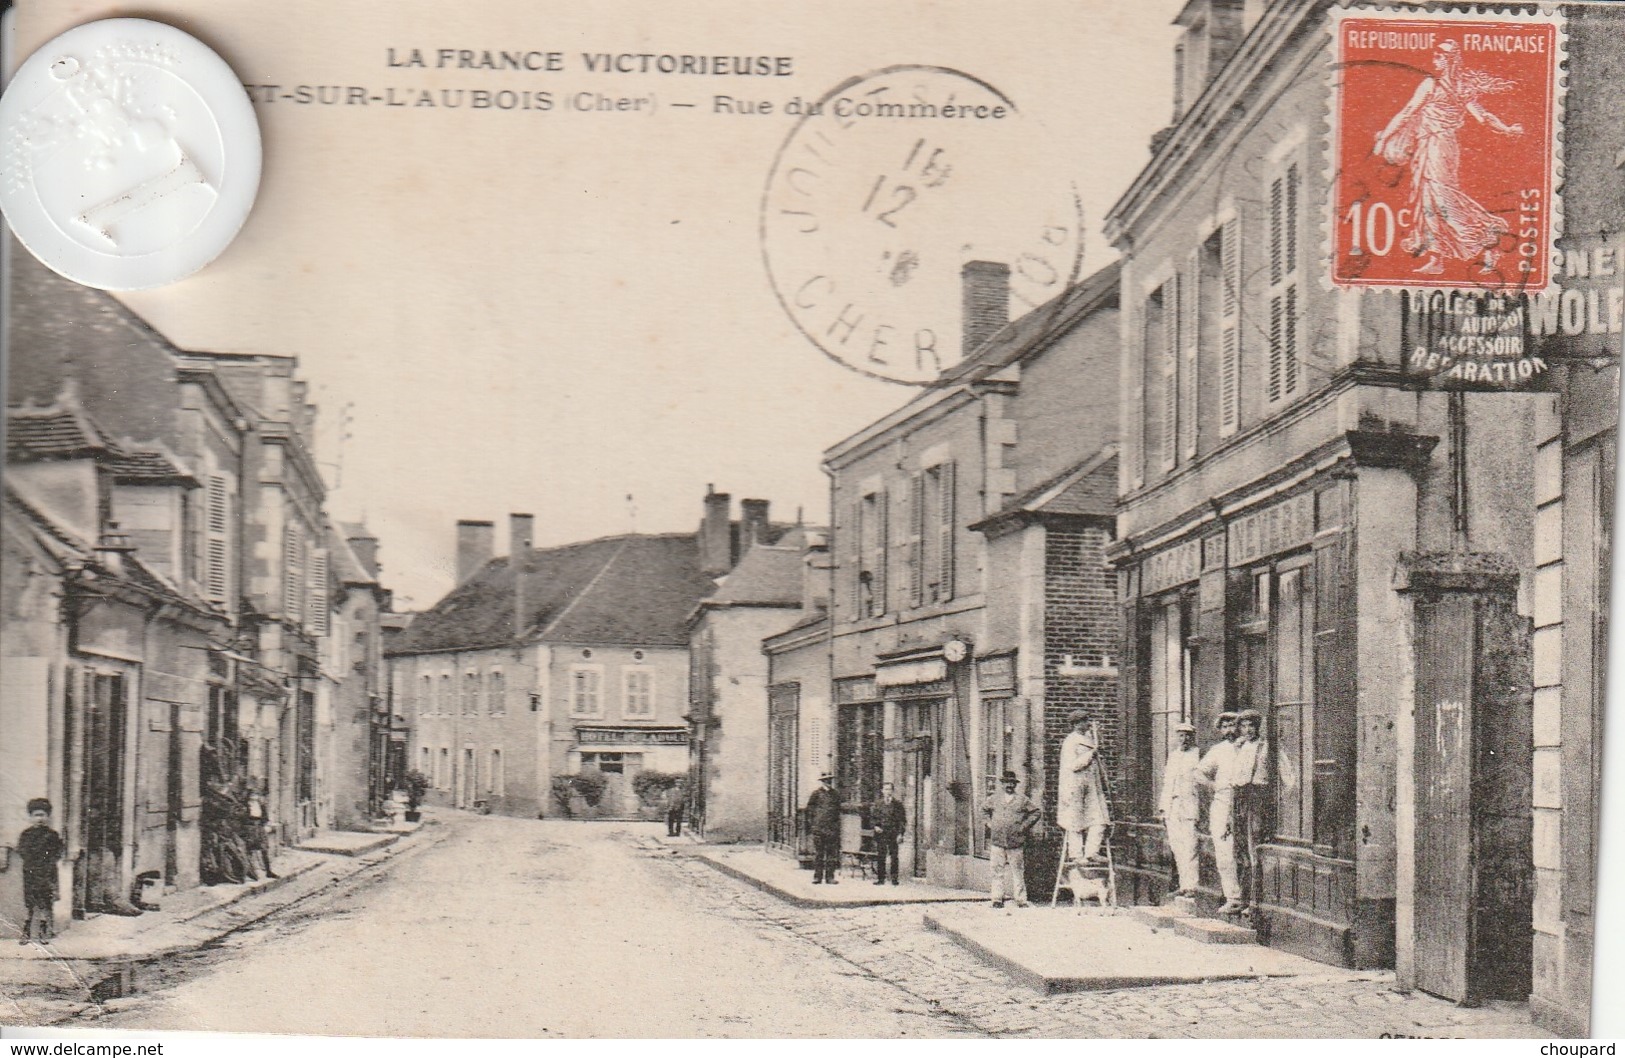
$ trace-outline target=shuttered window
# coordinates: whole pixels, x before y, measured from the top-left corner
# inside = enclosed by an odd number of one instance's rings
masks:
[[[1299,166],[1294,162],[1270,183],[1268,247],[1270,283],[1269,356],[1266,399],[1273,404],[1298,394],[1300,381],[1298,244],[1299,220]]]
[[[1158,357],[1161,374],[1160,429],[1159,434],[1160,466],[1165,473],[1174,469],[1178,461],[1179,399],[1180,378],[1179,365],[1181,338],[1180,332],[1181,314],[1180,276],[1175,275],[1163,286],[1158,302],[1163,318],[1159,333]]]
[[[223,475],[211,474],[206,481],[203,514],[202,586],[206,599],[229,604],[231,591],[229,538],[231,521],[231,501],[229,483]]]
[[[1199,383],[1198,365],[1201,337],[1201,299],[1203,295],[1201,250],[1197,249],[1190,254],[1185,275],[1186,279],[1181,285],[1180,361],[1179,374],[1181,380],[1179,418],[1180,458],[1185,462],[1197,456],[1198,437]]]
[[[955,583],[956,463],[946,462],[932,469],[931,474],[935,477],[937,502],[936,507],[937,520],[936,531],[937,538],[935,561],[934,598],[938,601],[953,599]]]
[[[889,607],[887,592],[887,562],[889,522],[888,495],[882,490],[866,495],[862,500],[860,525],[862,557],[860,580],[867,583],[860,593],[860,616],[878,616],[887,612]]]
[[[284,526],[283,544],[283,616],[291,623],[302,623],[304,615],[306,581],[305,576],[305,544],[299,529],[291,522]]]
[[[863,503],[860,499],[847,505],[845,541],[842,546],[843,558],[842,565],[843,571],[842,575],[848,586],[848,606],[851,619],[858,620],[866,616],[864,597],[866,592],[863,575]]]
[[[1219,233],[1220,283],[1219,300],[1220,408],[1220,437],[1236,433],[1240,423],[1241,350],[1240,331],[1242,271],[1238,220],[1231,218],[1222,225]]]
[[[1124,457],[1127,470],[1126,479],[1131,490],[1143,486],[1147,428],[1145,378],[1152,349],[1152,331],[1153,309],[1149,302],[1142,307],[1139,323],[1139,345],[1127,358],[1129,375],[1127,387],[1128,391],[1123,434],[1124,438]]]
[[[307,609],[306,628],[313,636],[326,636],[330,632],[329,552],[325,549],[316,549],[310,552],[306,598]]]
[[[925,570],[926,483],[924,473],[916,473],[911,478],[909,491],[908,512],[907,563],[910,580],[910,604],[916,607],[924,604],[926,579]]]

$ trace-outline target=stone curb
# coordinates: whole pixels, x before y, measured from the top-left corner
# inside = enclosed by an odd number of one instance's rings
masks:
[[[699,848],[683,854],[705,863],[722,873],[741,881],[795,906],[806,908],[836,908],[879,907],[910,904],[965,903],[973,902],[968,898],[924,896],[914,898],[825,900],[792,892],[742,869],[724,862],[722,858],[710,855]]]

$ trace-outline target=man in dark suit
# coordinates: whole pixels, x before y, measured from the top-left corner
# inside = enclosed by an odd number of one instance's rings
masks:
[[[887,782],[882,785],[880,798],[870,809],[870,820],[876,857],[876,886],[886,882],[889,862],[890,878],[892,885],[899,884],[898,856],[899,842],[906,829],[906,813],[903,805],[895,796],[895,784]]]
[[[809,828],[814,841],[814,884],[838,884],[837,873],[840,862],[841,822],[841,804],[839,796],[833,788],[834,774],[826,773],[820,777],[821,786],[809,798],[806,807]]]

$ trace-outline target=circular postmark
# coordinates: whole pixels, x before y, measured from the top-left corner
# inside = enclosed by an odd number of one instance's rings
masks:
[[[798,119],[775,159],[761,202],[760,234],[765,266],[779,303],[801,333],[827,356],[869,377],[911,385],[932,386],[1008,317],[1020,317],[1022,330],[1040,339],[1057,321],[1065,292],[1077,279],[1082,263],[1081,202],[1069,178],[1056,170],[1043,130],[998,89],[968,74],[938,66],[900,65],[850,79],[812,103],[794,102],[790,110]]]
[[[248,96],[228,65],[202,42],[173,27],[143,19],[110,19],[83,24],[51,40],[21,65],[0,101],[0,136],[4,137],[4,174],[0,181],[0,206],[20,242],[49,267],[71,280],[103,289],[130,290],[160,286],[195,273],[221,253],[244,224],[258,189],[261,166],[261,135]]]

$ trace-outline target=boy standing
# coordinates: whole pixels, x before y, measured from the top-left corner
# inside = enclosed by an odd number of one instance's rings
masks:
[[[23,864],[24,900],[27,914],[24,935],[19,943],[26,944],[33,940],[43,944],[54,937],[52,907],[58,891],[57,866],[64,852],[63,838],[49,826],[52,805],[46,798],[35,798],[28,802],[27,809],[31,822],[18,839],[16,847]]]

